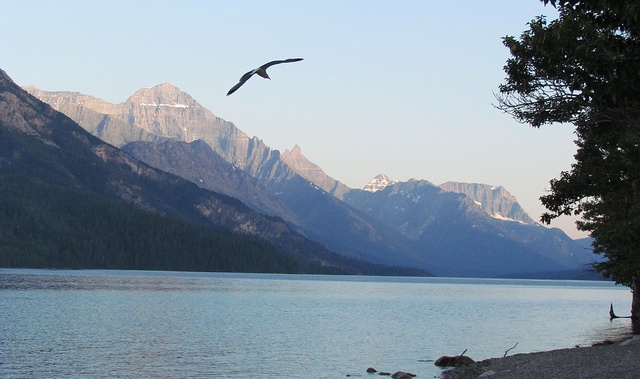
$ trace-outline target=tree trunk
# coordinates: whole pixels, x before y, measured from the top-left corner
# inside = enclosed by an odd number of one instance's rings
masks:
[[[633,332],[635,334],[640,334],[640,277],[633,277],[632,295],[631,316]]]

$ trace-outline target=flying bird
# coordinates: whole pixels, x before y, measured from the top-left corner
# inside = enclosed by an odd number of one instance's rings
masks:
[[[231,95],[233,93],[238,89],[248,80],[255,74],[267,79],[270,79],[266,71],[266,69],[274,65],[284,63],[297,62],[303,60],[303,58],[290,58],[292,59],[278,60],[272,61],[265,64],[244,74],[240,79],[239,82],[228,91],[227,96]]]

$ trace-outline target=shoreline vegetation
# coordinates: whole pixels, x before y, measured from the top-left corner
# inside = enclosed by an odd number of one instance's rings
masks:
[[[500,358],[492,358],[476,362],[468,366],[457,367],[443,372],[441,379],[474,379],[478,378],[501,379],[542,379],[546,378],[561,379],[594,379],[599,378],[636,379],[640,370],[640,336],[636,334],[633,338],[615,342],[607,341],[587,347],[579,347],[531,353],[517,354]]]

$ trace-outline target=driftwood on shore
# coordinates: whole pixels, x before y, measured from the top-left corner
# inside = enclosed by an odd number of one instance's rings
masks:
[[[609,313],[611,321],[612,320],[618,318],[631,318],[631,316],[617,316],[614,311],[612,303],[611,302]]]

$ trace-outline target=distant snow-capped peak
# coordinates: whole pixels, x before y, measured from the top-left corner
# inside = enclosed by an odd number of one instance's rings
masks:
[[[364,191],[371,192],[376,192],[381,190],[387,187],[398,183],[398,180],[390,180],[387,176],[383,174],[379,174],[370,181],[363,189]]]

